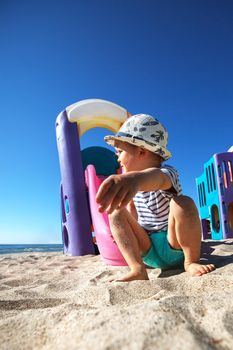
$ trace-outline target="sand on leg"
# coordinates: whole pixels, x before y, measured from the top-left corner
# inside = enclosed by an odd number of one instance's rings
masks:
[[[196,276],[200,276],[206,273],[213,271],[216,267],[212,264],[208,264],[204,265],[199,262],[200,258],[201,238],[201,227],[197,209],[195,204],[193,200],[189,197],[181,195],[183,196],[177,196],[172,199],[170,203],[170,209],[168,225],[168,241],[172,248],[177,249],[182,249],[184,253],[185,258],[184,267],[186,271]]]
[[[117,280],[118,281],[144,280],[148,279],[146,268],[142,260],[141,255],[146,253],[150,249],[151,243],[147,233],[138,223],[136,219],[132,216],[126,208],[114,210],[109,216],[110,226],[112,234],[121,252],[124,257],[130,268],[130,273]]]

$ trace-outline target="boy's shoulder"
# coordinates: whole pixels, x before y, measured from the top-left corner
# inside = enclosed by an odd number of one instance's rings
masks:
[[[170,171],[168,170],[173,171],[177,173],[178,173],[178,172],[177,168],[172,165],[168,164],[162,164],[160,168],[163,172],[163,169]]]
[[[179,174],[176,168],[173,166],[169,164],[163,164],[161,167],[161,171],[168,175],[172,183],[173,187],[176,191],[179,196],[182,192],[182,189],[179,177]]]

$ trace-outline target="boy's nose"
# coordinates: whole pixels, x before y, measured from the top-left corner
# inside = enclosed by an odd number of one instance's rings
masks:
[[[119,156],[117,160],[120,165],[120,168],[122,166],[121,161],[119,158]]]

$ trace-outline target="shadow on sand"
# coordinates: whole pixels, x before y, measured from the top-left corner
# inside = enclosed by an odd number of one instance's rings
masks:
[[[202,261],[206,263],[210,263],[215,264],[217,268],[225,266],[229,264],[233,263],[233,240],[223,240],[219,241],[207,240],[202,242],[201,251],[201,261]]]

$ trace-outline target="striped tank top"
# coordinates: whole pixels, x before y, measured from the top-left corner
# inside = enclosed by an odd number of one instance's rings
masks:
[[[145,230],[154,232],[159,231],[166,231],[168,227],[168,218],[170,206],[170,201],[174,195],[181,195],[182,191],[177,170],[173,167],[168,165],[164,165],[159,169],[167,175],[168,175],[171,180],[173,187],[173,191],[163,191],[161,190],[148,192],[142,191],[138,192],[133,199],[137,211],[138,217],[138,222]]]

